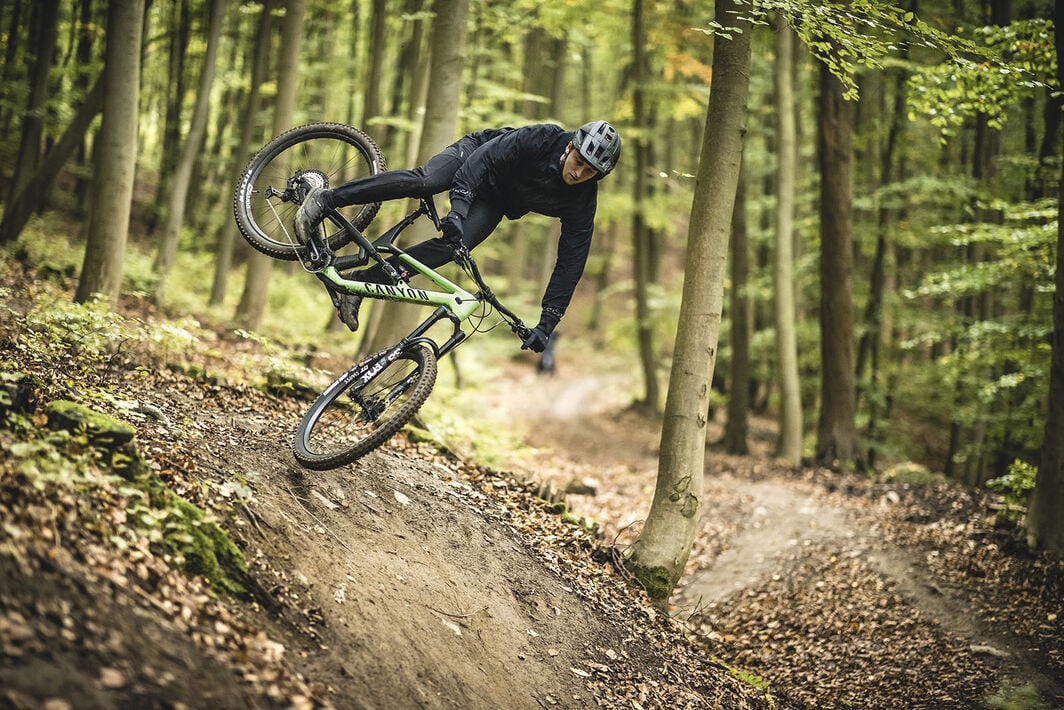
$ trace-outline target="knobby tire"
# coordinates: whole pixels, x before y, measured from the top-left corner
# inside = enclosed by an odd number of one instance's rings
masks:
[[[377,448],[399,431],[417,412],[428,397],[434,385],[437,373],[437,363],[434,351],[421,344],[412,344],[403,349],[391,362],[384,360],[392,349],[380,352],[347,371],[323,392],[308,410],[298,428],[293,449],[295,457],[302,466],[315,470],[328,470],[353,462]],[[396,400],[385,402],[387,395],[396,395]]]
[[[386,169],[386,162],[377,144],[363,131],[338,123],[315,123],[291,129],[276,136],[254,155],[238,180],[234,195],[234,212],[239,231],[253,248],[271,257],[284,260],[297,260],[304,250],[295,237],[293,225],[299,205],[287,187],[291,178],[310,173],[316,185],[334,188],[347,181],[380,173]],[[378,202],[338,209],[357,230],[365,230],[381,207]],[[327,219],[322,224],[328,246],[334,251],[350,242],[351,236]],[[282,193],[282,197],[266,197],[269,189]]]

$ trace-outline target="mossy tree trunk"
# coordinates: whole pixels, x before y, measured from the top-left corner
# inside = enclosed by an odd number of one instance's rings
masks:
[[[743,151],[751,55],[750,24],[741,18],[740,5],[730,0],[717,3],[716,18],[723,26],[741,26],[727,39],[716,37],[713,55],[713,76],[691,216],[677,336],[665,410],[656,488],[646,525],[630,553],[628,567],[642,583],[655,603],[663,607],[684,570],[698,525],[703,485],[708,400],[721,325],[727,246]]]

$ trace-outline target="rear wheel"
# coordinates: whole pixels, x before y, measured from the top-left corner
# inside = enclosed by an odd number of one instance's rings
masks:
[[[305,467],[317,470],[333,469],[360,458],[387,441],[413,417],[430,394],[437,375],[437,362],[434,352],[422,344],[413,344],[396,353],[392,350],[381,351],[345,373],[318,398],[307,412],[298,428],[294,444],[294,457]]]
[[[313,187],[333,188],[347,181],[376,174],[385,170],[385,161],[377,144],[360,130],[339,123],[317,123],[294,128],[279,135],[264,146],[251,160],[240,177],[234,193],[234,213],[240,232],[255,249],[275,258],[293,261],[304,251],[295,236],[292,222],[304,196]],[[359,230],[366,229],[380,208],[380,202],[341,208],[337,210]],[[327,219],[323,224],[328,245],[335,250],[350,242],[350,236]]]

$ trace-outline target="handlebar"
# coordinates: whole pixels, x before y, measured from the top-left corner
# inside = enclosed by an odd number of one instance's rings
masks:
[[[518,315],[503,305],[485,282],[477,265],[468,249],[462,244],[453,245],[455,262],[465,269],[480,290],[480,295],[500,313],[510,326],[511,330],[523,340],[527,339],[531,333],[531,329],[524,324]]]

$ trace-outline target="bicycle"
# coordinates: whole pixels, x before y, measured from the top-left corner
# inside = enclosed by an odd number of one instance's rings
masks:
[[[518,316],[503,305],[487,285],[466,247],[455,247],[455,261],[478,288],[474,294],[411,257],[394,242],[405,229],[425,216],[440,232],[440,219],[432,197],[422,199],[413,211],[372,241],[363,233],[379,212],[380,202],[332,211],[322,225],[322,235],[303,245],[295,238],[292,227],[296,212],[309,190],[384,171],[385,161],[377,144],[361,130],[337,123],[316,123],[285,131],[263,146],[252,158],[239,179],[234,194],[234,212],[241,235],[258,251],[281,260],[297,260],[323,283],[336,307],[341,293],[435,307],[430,316],[397,343],[357,362],[325,389],[308,409],[297,429],[292,449],[296,460],[307,469],[328,470],[353,462],[382,445],[410,421],[427,399],[435,383],[438,360],[454,351],[468,336],[461,325],[474,319],[473,332],[484,332],[481,325],[494,309],[504,321],[522,341],[531,333]],[[346,278],[342,273],[372,263],[380,264],[392,283],[380,284]],[[450,337],[440,344],[426,333],[443,320],[452,325]],[[425,289],[409,286],[411,277],[421,274],[433,284]],[[339,256],[335,252],[351,243],[357,245],[358,253]],[[403,268],[397,270],[386,258],[395,258]]]

